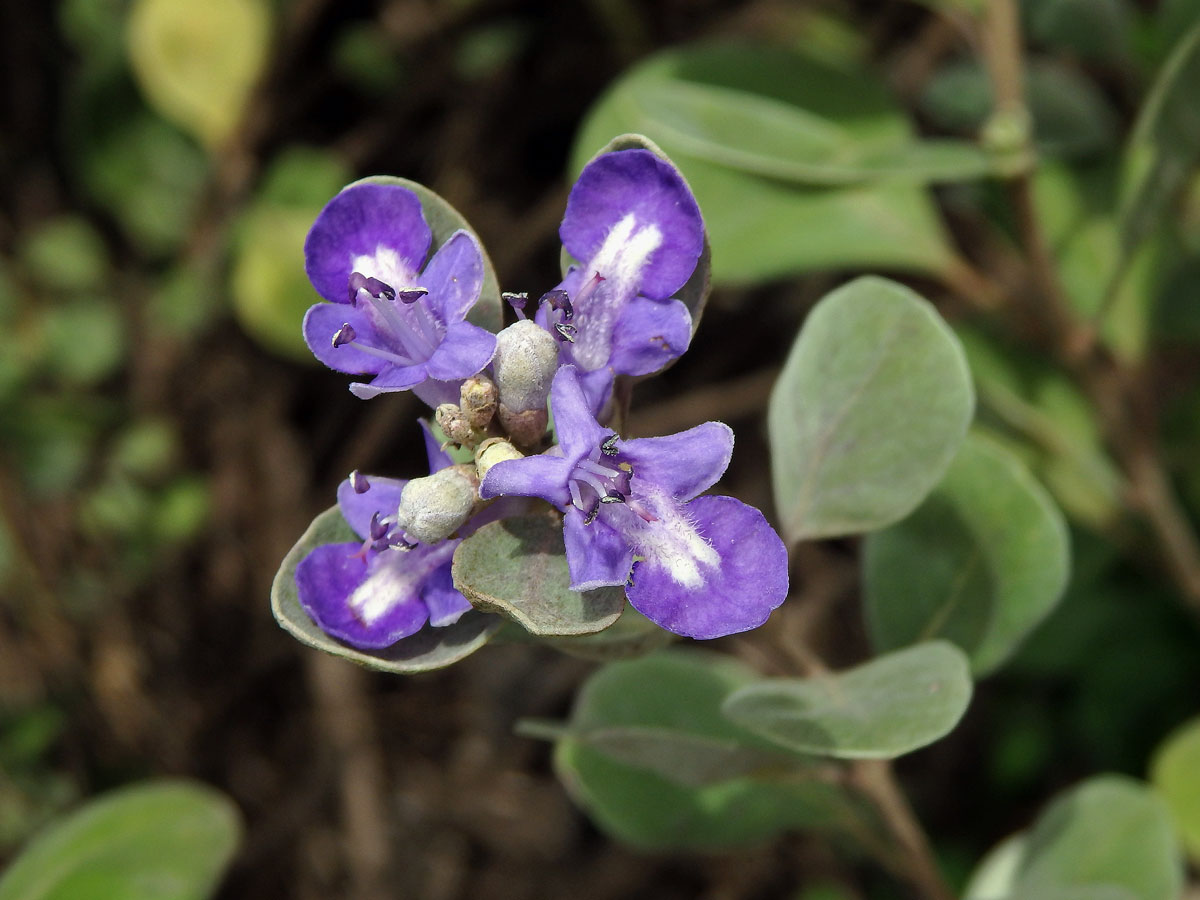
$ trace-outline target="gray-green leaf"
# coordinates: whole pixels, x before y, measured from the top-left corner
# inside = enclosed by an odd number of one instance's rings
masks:
[[[111,900],[202,900],[212,895],[241,838],[241,823],[236,807],[223,795],[194,781],[164,780],[125,787],[94,800],[41,833],[8,868],[0,882],[0,900],[80,900],[84,897]]]
[[[489,523],[464,540],[455,551],[452,570],[455,587],[478,609],[507,616],[532,634],[545,636],[580,635],[600,632],[617,622],[625,603],[624,590],[617,586],[582,592],[572,590],[564,546],[561,520],[555,515],[535,514]]]
[[[362,650],[351,647],[326,634],[311,619],[300,604],[294,577],[296,567],[311,550],[322,544],[354,541],[358,538],[345,522],[337,508],[333,507],[318,516],[285,558],[273,582],[271,598],[272,611],[279,624],[303,644],[376,670],[398,673],[414,673],[448,666],[473,653],[487,642],[504,622],[502,618],[475,612],[466,613],[455,624],[436,628],[427,626],[417,633],[381,650]]]
[[[1052,500],[1015,456],[995,442],[972,435],[963,446],[943,481],[913,514],[893,526],[868,536],[863,557],[866,606],[872,639],[883,651],[938,637],[952,641],[968,654],[977,677],[999,666],[1034,627],[1056,606],[1069,578],[1069,539],[1065,522]]]
[[[952,730],[966,710],[973,690],[966,658],[955,646],[938,640],[882,656],[846,672],[799,679],[766,679],[734,691],[723,704],[722,712],[735,723],[775,743],[796,752],[850,759],[890,759],[930,744]]]
[[[907,515],[942,478],[966,433],[974,408],[973,389],[961,345],[931,305],[906,287],[880,278],[862,277],[830,293],[813,309],[791,351],[770,399],[768,418],[775,502],[787,541],[859,533],[881,528]]]
[[[947,161],[944,146],[919,159],[910,159],[914,142],[909,122],[878,80],[863,72],[841,70],[792,51],[732,43],[687,47],[657,54],[625,74],[592,109],[576,139],[571,167],[577,172],[613,134],[642,133],[662,148],[686,176],[705,215],[716,281],[747,282],[821,268],[880,267],[927,273],[944,270],[954,258],[928,193],[918,184],[879,178],[897,166],[926,171],[949,162],[961,170],[965,161],[957,152]],[[791,178],[823,173],[820,183],[778,180],[781,165]],[[827,153],[831,134],[840,148],[852,147],[848,159]],[[747,128],[745,121],[772,122],[778,112],[781,124]],[[737,127],[728,127],[723,113],[737,113]],[[679,96],[690,102],[689,111],[672,106]],[[843,182],[872,179],[848,186]]]
[[[1171,823],[1163,804],[1144,784],[1123,776],[1108,775],[1093,778],[1065,793],[1048,806],[1031,829],[1007,840],[984,860],[968,887],[967,900],[992,900],[996,898],[1054,900],[1177,900],[1183,887],[1182,864],[1171,830]]]

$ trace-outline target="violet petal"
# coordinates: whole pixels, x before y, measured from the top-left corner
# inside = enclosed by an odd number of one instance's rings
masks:
[[[732,454],[734,439],[732,430],[724,423],[708,422],[679,433],[667,436],[626,440],[620,444],[620,453],[632,464],[635,478],[658,485],[679,502],[689,501],[716,483],[728,467]]]
[[[489,469],[480,486],[480,496],[484,499],[505,496],[540,497],[563,508],[571,502],[567,482],[571,466],[564,457],[542,454],[521,459],[500,462]]]
[[[640,276],[640,294],[661,300],[672,296],[689,278],[703,250],[704,228],[700,210],[686,183],[674,167],[647,150],[632,149],[609,153],[595,159],[584,169],[570,194],[560,233],[563,245],[577,259],[586,264],[596,254],[615,225],[628,215],[633,215],[638,227],[652,226],[658,229],[662,239]]]
[[[695,499],[684,508],[721,559],[719,565],[703,568],[704,582],[690,589],[673,580],[665,567],[648,560],[639,560],[633,568],[633,583],[626,591],[630,603],[651,621],[674,633],[698,639],[709,639],[749,630],[764,623],[772,611],[785,600],[788,590],[788,559],[781,540],[759,511],[731,497],[706,496]]]
[[[644,375],[657,372],[685,352],[691,340],[692,320],[686,306],[678,300],[659,301],[636,296],[623,307],[613,332],[612,348],[609,364],[616,372],[632,375]]]
[[[633,553],[627,541],[617,532],[599,519],[585,525],[586,514],[571,506],[564,518],[564,540],[571,581],[570,588],[577,591],[592,590],[604,586],[625,585],[633,563]]]
[[[486,330],[465,322],[457,322],[449,325],[443,339],[426,364],[429,377],[441,381],[457,381],[466,379],[478,373],[490,362],[495,352],[496,336]]]
[[[427,609],[414,588],[416,579],[403,577],[383,554],[368,553],[366,560],[358,555],[359,545],[352,543],[322,545],[315,548],[296,566],[295,579],[301,605],[322,630],[352,646],[364,649],[381,649],[421,629],[428,617]],[[380,614],[364,617],[352,604],[352,600],[371,597],[379,603]],[[401,556],[397,551],[385,551],[387,556]]]
[[[345,188],[328,203],[318,216],[307,236],[305,243],[306,271],[314,287],[321,296],[333,303],[346,304],[348,280],[358,257],[373,257],[383,248],[394,254],[399,265],[411,273],[417,272],[428,254],[432,236],[423,216],[420,202],[415,193],[398,185],[359,183]],[[381,272],[363,272],[366,276],[381,277]]]
[[[380,343],[375,334],[372,320],[364,311],[352,308],[348,304],[321,303],[311,306],[304,317],[303,332],[306,343],[317,359],[335,371],[359,375],[379,373],[393,364],[380,357],[364,352],[350,345],[332,346],[332,336],[346,323],[351,324],[360,339],[373,344]]]
[[[475,237],[466,231],[460,230],[452,235],[434,254],[419,277],[420,285],[429,291],[428,303],[444,325],[461,322],[480,296],[484,278],[483,253]]]
[[[381,517],[394,516],[398,507],[401,492],[408,481],[378,476],[367,475],[370,486],[368,490],[362,493],[356,493],[349,479],[344,480],[338,485],[337,496],[339,510],[346,521],[360,538],[367,539],[372,516],[378,513]]]

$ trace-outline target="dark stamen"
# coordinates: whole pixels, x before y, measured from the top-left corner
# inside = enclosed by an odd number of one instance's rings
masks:
[[[365,493],[370,487],[369,480],[356,469],[349,474],[349,481],[354,492],[358,494]]]
[[[607,456],[616,456],[619,452],[615,445],[618,438],[618,434],[614,433],[607,436],[600,446],[600,451]]]
[[[564,323],[557,323],[553,326],[561,339],[571,343],[575,342],[574,336],[578,329],[572,325]]]
[[[600,503],[598,500],[592,507],[587,514],[584,521],[585,526],[592,524],[597,517],[600,509]]]
[[[379,513],[377,510],[371,517],[369,528],[369,532],[370,536],[373,541],[381,541],[386,537],[390,529],[390,525],[382,521]]]
[[[343,323],[342,327],[332,336],[332,346],[336,348],[356,340],[357,336],[355,329],[348,323]]]
[[[544,303],[548,303],[552,309],[558,310],[563,312],[565,321],[570,321],[573,317],[573,307],[570,301],[568,293],[564,290],[560,289],[555,289],[545,293],[539,300],[539,304]]]
[[[399,290],[396,294],[397,298],[406,304],[410,304],[429,293],[427,289],[420,287],[416,287]]]
[[[611,491],[604,496],[600,498],[598,502],[607,504],[616,503],[625,503],[626,499],[625,496],[615,491]]]
[[[349,280],[349,301],[351,305],[356,305],[357,295],[360,290],[366,287],[367,277],[356,271],[351,273]]]
[[[368,277],[364,286],[373,297],[389,300],[393,300],[396,296],[396,292],[392,287],[381,281],[373,277]]]

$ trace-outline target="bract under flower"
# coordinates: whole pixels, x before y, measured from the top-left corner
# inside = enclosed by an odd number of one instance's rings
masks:
[[[475,238],[465,230],[456,232],[426,261],[432,238],[416,194],[400,185],[360,182],[344,189],[321,211],[305,242],[306,270],[314,287],[327,302],[312,306],[304,319],[304,337],[314,355],[332,369],[352,374],[375,376],[367,383],[355,382],[350,389],[360,397],[411,389],[432,406],[457,399],[458,384],[486,367],[495,350],[495,335],[464,320],[481,293],[484,276],[483,254]]]
[[[321,545],[310,552],[297,566],[295,577],[300,604],[322,630],[354,647],[379,650],[419,631],[426,623],[438,627],[454,624],[471,606],[453,586],[450,572],[453,553],[461,539],[445,540],[432,545],[411,543],[394,522],[406,481],[355,474],[338,486],[338,505],[344,519],[364,541]],[[426,444],[431,470],[436,472],[452,463],[426,429]]]
[[[722,423],[710,422],[671,436],[623,441],[597,424],[575,367],[565,365],[555,377],[550,399],[560,443],[555,452],[499,463],[489,470],[481,485],[481,496],[538,496],[564,510],[564,537],[573,590],[627,584],[626,597],[640,613],[671,632],[696,638],[714,638],[760,626],[788,594],[787,549],[759,511],[731,497],[697,496],[717,481],[727,466],[732,452],[733,433]]]
[[[704,227],[700,210],[685,181],[674,167],[648,150],[634,149],[603,154],[586,166],[572,190],[560,231],[563,247],[581,264],[572,267],[556,291],[565,291],[568,302],[543,305],[537,313],[538,322],[562,339],[562,358],[578,368],[594,410],[604,402],[614,374],[643,375],[658,371],[685,351],[691,339],[692,321],[687,307],[674,297],[693,273],[704,248]]]

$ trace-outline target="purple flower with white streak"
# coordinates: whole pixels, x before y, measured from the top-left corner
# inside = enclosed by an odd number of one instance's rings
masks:
[[[336,371],[373,376],[369,383],[353,382],[350,390],[364,400],[380,393],[413,389],[429,405],[457,401],[459,383],[480,371],[492,360],[496,336],[463,320],[480,295],[484,277],[483,254],[475,238],[466,231],[456,231],[425,264],[433,238],[416,193],[398,185],[360,182],[343,189],[319,214],[305,242],[306,271],[315,289],[327,302],[311,306],[304,320],[304,338],[317,358]]]
[[[396,526],[395,519],[405,481],[355,473],[338,487],[338,510],[363,541],[316,546],[297,566],[295,578],[300,604],[323,631],[359,649],[381,649],[419,631],[427,623],[435,628],[453,624],[472,606],[452,585],[451,560],[460,539],[451,539],[432,544],[415,544]],[[452,463],[426,429],[426,447],[433,473]]]
[[[576,368],[566,365],[556,373],[550,396],[559,445],[549,453],[496,464],[486,475],[479,490],[483,498],[511,495],[541,497],[564,511],[564,535],[572,589],[582,591],[608,585],[626,585],[626,597],[637,610],[662,627],[680,635],[706,639],[748,630],[764,623],[772,610],[782,603],[788,592],[788,559],[781,540],[759,511],[728,496],[697,496],[717,481],[730,461],[733,437],[729,427],[713,421],[668,437],[623,440],[599,425],[591,411]]]
[[[647,150],[633,149],[606,153],[587,165],[572,189],[559,233],[564,247],[577,261],[537,313],[537,320],[563,341],[562,360],[577,367],[594,410],[604,405],[614,374],[644,375],[659,371],[689,347],[693,322],[686,306],[675,297],[694,271],[704,248],[704,225],[700,210],[685,181],[674,166]]]

